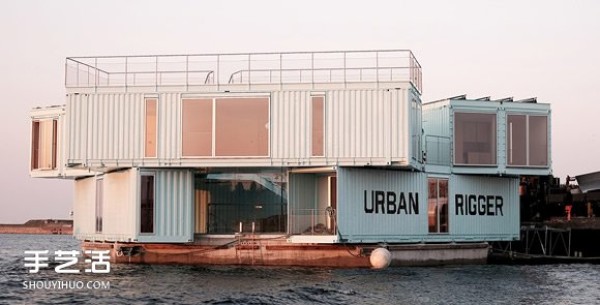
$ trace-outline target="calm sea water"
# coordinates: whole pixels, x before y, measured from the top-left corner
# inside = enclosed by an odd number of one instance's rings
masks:
[[[77,268],[83,270],[80,274],[58,274],[51,268],[47,268],[36,274],[29,274],[24,266],[24,250],[79,250],[79,243],[70,236],[0,235],[0,304],[600,304],[600,265],[576,264],[572,265],[516,266],[493,265],[404,268],[391,268],[381,271],[365,269],[287,268],[257,267],[218,267],[126,265],[112,265],[110,274],[95,274],[82,272],[87,267],[83,262]],[[99,289],[24,289],[23,281],[59,281],[104,283],[104,287]]]

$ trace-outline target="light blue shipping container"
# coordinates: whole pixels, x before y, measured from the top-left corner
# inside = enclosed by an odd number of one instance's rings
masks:
[[[519,232],[519,211],[518,178],[469,176],[465,175],[430,175],[420,172],[349,168],[339,168],[337,172],[338,176],[338,195],[339,199],[337,215],[338,231],[341,242],[358,243],[373,243],[386,242],[390,243],[435,242],[463,242],[509,240],[517,239]],[[428,225],[428,178],[448,179],[448,217],[449,221],[447,233],[430,233]]]

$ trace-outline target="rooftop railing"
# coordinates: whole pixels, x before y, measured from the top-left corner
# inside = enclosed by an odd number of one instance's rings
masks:
[[[219,86],[239,84],[247,85],[266,84],[300,84],[380,82],[410,82],[420,93],[422,86],[421,66],[410,50],[369,50],[367,51],[341,51],[227,54],[122,56],[74,57],[66,58],[65,73],[65,84],[67,88],[155,87],[172,86]]]

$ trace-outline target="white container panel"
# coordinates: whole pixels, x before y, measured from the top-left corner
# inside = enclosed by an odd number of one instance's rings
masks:
[[[407,152],[409,133],[407,121],[409,119],[407,99],[405,90],[333,90],[327,92],[326,103],[326,153],[328,158],[344,158],[359,159],[363,158],[384,159],[388,161],[395,161],[408,158]]]
[[[74,192],[73,215],[74,225],[73,234],[78,240],[91,239],[95,239],[96,235],[95,228],[95,205],[96,183],[95,177],[90,177],[88,178],[80,179],[74,181]]]
[[[275,91],[271,96],[271,156],[275,159],[290,159],[296,161],[299,159],[305,159],[310,157],[311,131],[311,99],[310,92],[306,91]]]
[[[104,198],[103,215],[103,230],[101,235],[107,240],[130,241],[134,239],[135,235],[135,206],[134,197],[136,170],[132,169],[126,171],[116,172],[103,175]]]
[[[181,144],[181,110],[180,103],[181,95],[173,93],[165,93],[158,96],[158,114],[157,137],[157,159],[170,160],[178,159],[181,154],[180,152]]]
[[[68,159],[75,163],[82,162],[87,164],[91,161],[111,160],[128,161],[139,159],[143,156],[144,134],[144,94],[70,94],[67,101],[69,134],[69,152]]]

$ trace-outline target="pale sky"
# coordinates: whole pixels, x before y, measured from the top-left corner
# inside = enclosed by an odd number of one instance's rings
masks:
[[[552,157],[554,174],[561,178],[600,170],[600,1],[256,1],[47,1],[3,0],[0,4],[0,87],[3,92],[0,137],[4,139],[0,163],[3,173],[0,177],[0,223],[20,223],[33,218],[69,218],[73,197],[73,181],[67,180],[33,179],[29,177],[30,122],[28,113],[32,107],[65,103],[64,74],[65,56],[228,53],[233,52],[392,49],[411,49],[423,67],[424,102],[458,95],[526,98],[533,97],[552,106]]]

